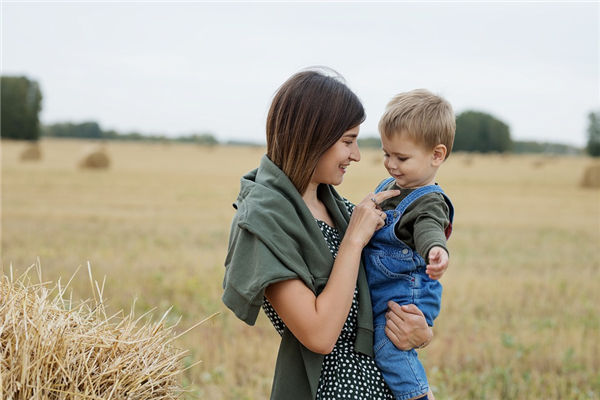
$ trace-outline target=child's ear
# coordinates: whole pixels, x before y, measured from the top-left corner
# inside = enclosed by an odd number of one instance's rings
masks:
[[[432,161],[433,165],[437,167],[441,165],[445,159],[447,154],[447,150],[446,146],[442,144],[437,144],[433,149],[432,157]]]

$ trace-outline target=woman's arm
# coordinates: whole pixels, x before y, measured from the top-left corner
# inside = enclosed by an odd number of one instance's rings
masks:
[[[377,203],[393,196],[398,195],[398,191],[387,191],[376,194],[370,194],[360,203],[356,206],[343,239],[338,250],[337,256],[327,283],[322,292],[317,296],[301,281],[296,279],[279,282],[271,285],[266,289],[265,295],[285,324],[299,341],[311,351],[322,354],[327,354],[331,352],[339,336],[350,309],[356,284],[362,250],[369,240],[375,230],[383,226],[385,215],[379,210],[371,199],[375,198]]]
[[[358,267],[362,248],[348,240],[343,240],[338,251],[338,254],[328,281],[322,292],[317,296],[299,279],[288,280],[270,285],[265,292],[267,298],[285,324],[302,344],[313,352],[327,354],[331,352],[338,338],[350,308],[356,283]]]
[[[388,304],[388,311],[386,314],[386,326],[385,330],[388,337],[397,348],[401,350],[408,350],[427,346],[431,341],[433,337],[433,330],[429,327],[423,314],[414,304],[405,305],[401,306],[391,300]]]

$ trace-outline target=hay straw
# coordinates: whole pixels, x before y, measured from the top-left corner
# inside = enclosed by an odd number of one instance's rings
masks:
[[[596,163],[587,166],[584,172],[580,185],[585,188],[600,188],[600,163]]]
[[[16,280],[13,279],[11,267],[10,276],[3,275],[0,281],[0,398],[5,400],[54,399],[78,400],[91,399],[177,399],[185,392],[179,382],[183,361],[188,352],[177,348],[171,344],[174,340],[205,321],[200,322],[179,335],[173,334],[176,324],[167,327],[164,323],[168,310],[158,322],[149,322],[146,314],[135,319],[133,308],[128,315],[123,316],[121,312],[107,317],[102,295],[104,284],[100,287],[95,281],[94,302],[86,301],[73,308],[72,299],[65,299],[65,292],[70,282],[64,287],[59,282],[51,288],[49,282],[33,284],[28,276],[29,270]],[[38,262],[37,271],[41,282],[41,270]]]
[[[20,156],[20,160],[23,161],[37,161],[41,160],[42,156],[41,148],[38,142],[34,142],[29,144],[28,144],[21,153]]]
[[[99,146],[86,149],[83,156],[78,163],[79,168],[96,169],[107,169],[110,165],[110,159],[105,148],[103,146]]]

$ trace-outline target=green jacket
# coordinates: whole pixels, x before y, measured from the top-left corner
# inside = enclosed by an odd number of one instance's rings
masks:
[[[238,209],[232,222],[225,268],[223,302],[241,319],[249,325],[253,325],[263,302],[265,288],[273,283],[290,279],[300,279],[317,295],[322,291],[328,279],[334,260],[313,216],[298,191],[286,175],[265,155],[261,160],[259,168],[248,173],[241,180],[241,189],[234,207]],[[313,353],[304,347],[287,328],[282,337],[275,370],[271,399],[315,399],[324,355]],[[373,328],[371,304],[364,268],[361,264],[357,281],[359,297],[358,325],[355,350],[373,357]],[[330,185],[319,185],[318,196],[327,208],[342,237],[345,232],[350,216],[343,200]]]

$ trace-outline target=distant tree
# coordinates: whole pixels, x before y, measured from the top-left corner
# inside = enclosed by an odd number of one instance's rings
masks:
[[[209,133],[199,133],[186,136],[179,136],[174,140],[181,142],[190,142],[195,143],[206,146],[214,146],[218,144],[218,141],[215,136]]]
[[[557,154],[570,154],[572,155],[581,153],[581,149],[574,146],[560,143],[530,141],[529,141],[513,141],[512,147],[511,149],[513,153],[521,154],[526,153],[534,153]]]
[[[1,99],[1,136],[7,138],[36,141],[40,135],[39,113],[41,109],[42,95],[38,83],[23,76],[18,77],[2,76],[0,85]]]
[[[78,123],[64,122],[44,126],[42,132],[43,136],[70,138],[97,139],[112,140],[135,141],[163,142],[172,141],[195,143],[207,146],[213,146],[219,143],[215,136],[209,133],[199,133],[186,136],[173,137],[169,137],[162,135],[149,135],[136,132],[120,133],[114,130],[103,131],[98,123],[93,121]]]
[[[119,133],[114,130],[109,130],[107,131],[103,131],[102,134],[103,138],[106,139],[118,139],[119,137]]]
[[[588,139],[586,149],[587,153],[593,157],[600,157],[600,110],[595,112],[590,112],[588,115],[589,124],[587,129]]]
[[[456,133],[453,147],[453,151],[482,152],[482,153],[495,152],[505,152],[511,149],[512,142],[508,125],[489,114],[481,112],[469,110],[458,115],[456,119]]]
[[[95,139],[99,139],[103,138],[103,132],[98,123],[93,121],[86,122],[76,124],[68,122],[66,123],[60,123],[44,126],[44,136],[57,137],[82,138]]]

